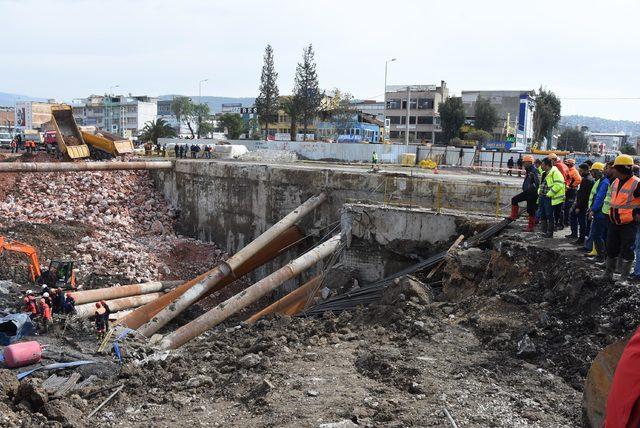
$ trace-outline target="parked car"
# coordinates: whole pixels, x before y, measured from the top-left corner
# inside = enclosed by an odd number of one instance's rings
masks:
[[[6,132],[0,132],[0,148],[10,148],[11,146],[12,136],[10,133]]]

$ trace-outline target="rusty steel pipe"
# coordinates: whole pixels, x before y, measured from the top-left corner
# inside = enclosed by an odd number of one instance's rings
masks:
[[[246,261],[233,275],[226,278],[209,291],[211,293],[216,291],[226,285],[247,274],[257,268],[279,256],[281,252],[298,242],[303,236],[301,232],[297,226],[291,226],[275,239],[271,243]],[[123,319],[120,323],[132,329],[136,329],[147,322],[161,310],[181,295],[188,289],[206,276],[207,272],[177,287],[158,299],[143,306],[135,310]]]
[[[99,162],[26,162],[22,163],[18,162],[4,162],[0,163],[0,173],[13,172],[63,172],[86,171],[105,171],[128,170],[151,170],[172,169],[174,164],[170,161],[138,161],[124,162],[120,161],[114,162],[107,162],[101,161]]]
[[[120,311],[126,309],[137,307],[148,303],[158,298],[164,294],[161,291],[156,293],[152,293],[136,296],[122,298],[111,300],[107,300],[106,302],[112,312]],[[87,318],[94,315],[96,308],[95,303],[88,303],[76,306],[76,316],[80,318]]]
[[[160,348],[164,350],[178,348],[208,330],[219,324],[235,313],[261,298],[271,291],[282,285],[286,281],[300,274],[332,254],[340,246],[340,235],[336,235],[330,239],[290,262],[275,272],[225,301],[199,317],[168,335],[160,343]]]
[[[154,281],[150,282],[120,286],[73,292],[71,294],[78,305],[86,303],[95,302],[102,300],[111,300],[119,298],[141,295],[165,290],[182,284],[182,281]]]
[[[300,312],[304,307],[307,301],[312,294],[317,294],[318,290],[315,289],[321,281],[322,277],[323,276],[319,275],[313,278],[303,285],[299,287],[280,299],[251,316],[245,322],[249,324],[253,324],[260,319],[270,314],[277,313],[288,315],[294,315]]]
[[[287,215],[250,243],[228,259],[221,263],[169,305],[164,308],[145,324],[138,329],[139,333],[146,337],[150,337],[186,309],[215,287],[223,279],[239,269],[244,263],[290,227],[311,212],[326,200],[326,193],[321,193],[320,195],[312,197]]]

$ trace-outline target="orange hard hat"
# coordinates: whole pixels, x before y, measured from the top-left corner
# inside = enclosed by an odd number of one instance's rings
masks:
[[[564,162],[568,165],[575,165],[575,159],[567,158]]]
[[[533,163],[534,161],[534,159],[532,155],[525,155],[523,158],[523,162],[529,162]]]

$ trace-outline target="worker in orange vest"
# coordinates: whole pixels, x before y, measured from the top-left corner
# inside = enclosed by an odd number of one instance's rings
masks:
[[[567,158],[564,162],[568,170],[565,180],[567,187],[565,195],[563,222],[564,227],[570,227],[570,214],[576,199],[577,191],[582,179],[581,175],[575,167],[575,159]]]
[[[47,304],[46,299],[43,304],[41,306],[42,315],[41,320],[41,325],[42,329],[44,332],[48,332],[50,327],[52,323],[52,314],[51,307]]]
[[[606,407],[605,428],[635,428],[640,426],[640,327],[636,331],[625,347],[616,367],[612,383],[608,395]]]
[[[615,179],[610,188],[611,194],[609,214],[610,224],[607,234],[607,255],[605,275],[602,279],[611,281],[617,265],[621,274],[619,284],[626,284],[634,259],[634,249],[637,226],[636,219],[640,218],[640,178],[633,175],[632,167],[634,163],[632,157],[628,155],[618,155],[614,161],[612,172]]]
[[[31,320],[38,316],[38,310],[37,306],[34,292],[31,290],[27,290],[26,295],[24,299],[24,311],[30,314]]]
[[[106,332],[108,321],[108,316],[106,308],[99,302],[95,302],[96,310],[94,314],[95,318],[95,325],[98,338],[100,340],[103,338]]]

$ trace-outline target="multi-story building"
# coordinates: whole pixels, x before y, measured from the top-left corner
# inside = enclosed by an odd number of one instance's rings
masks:
[[[86,99],[74,100],[72,105],[74,117],[79,125],[92,125],[110,132],[126,137],[135,136],[143,129],[146,123],[155,120],[157,116],[157,98],[145,96],[108,96],[92,95]]]
[[[498,124],[494,129],[492,134],[495,140],[500,141],[504,141],[511,133],[516,139],[516,143],[515,147],[519,147],[523,149],[530,147],[534,137],[533,122],[533,116],[535,109],[534,90],[481,90],[479,91],[462,91],[462,100],[465,111],[465,116],[468,123],[472,125],[475,119],[475,104],[480,97],[488,100],[495,109],[499,120]]]
[[[18,101],[15,106],[14,117],[16,131],[33,130],[44,131],[44,124],[51,120],[51,107],[55,100],[50,100],[47,102],[25,101]]]
[[[15,109],[12,107],[0,107],[0,132],[5,133],[13,133],[15,126]]]
[[[620,148],[628,142],[629,136],[623,132],[613,133],[606,133],[592,132],[590,135],[590,146],[597,148],[600,153],[605,154],[617,154],[620,150]]]
[[[407,131],[409,138],[409,142],[419,143],[424,142],[430,143],[442,141],[442,135],[438,107],[448,96],[448,89],[445,81],[441,81],[440,86],[434,85],[395,85],[387,87],[385,115],[388,126],[390,140],[404,143]]]
[[[362,113],[355,113],[347,120],[342,121],[332,120],[321,121],[316,124],[317,132],[317,138],[322,139],[333,139],[337,142],[361,143],[359,142],[376,143],[381,142],[381,129],[383,122],[377,120],[374,116]]]

